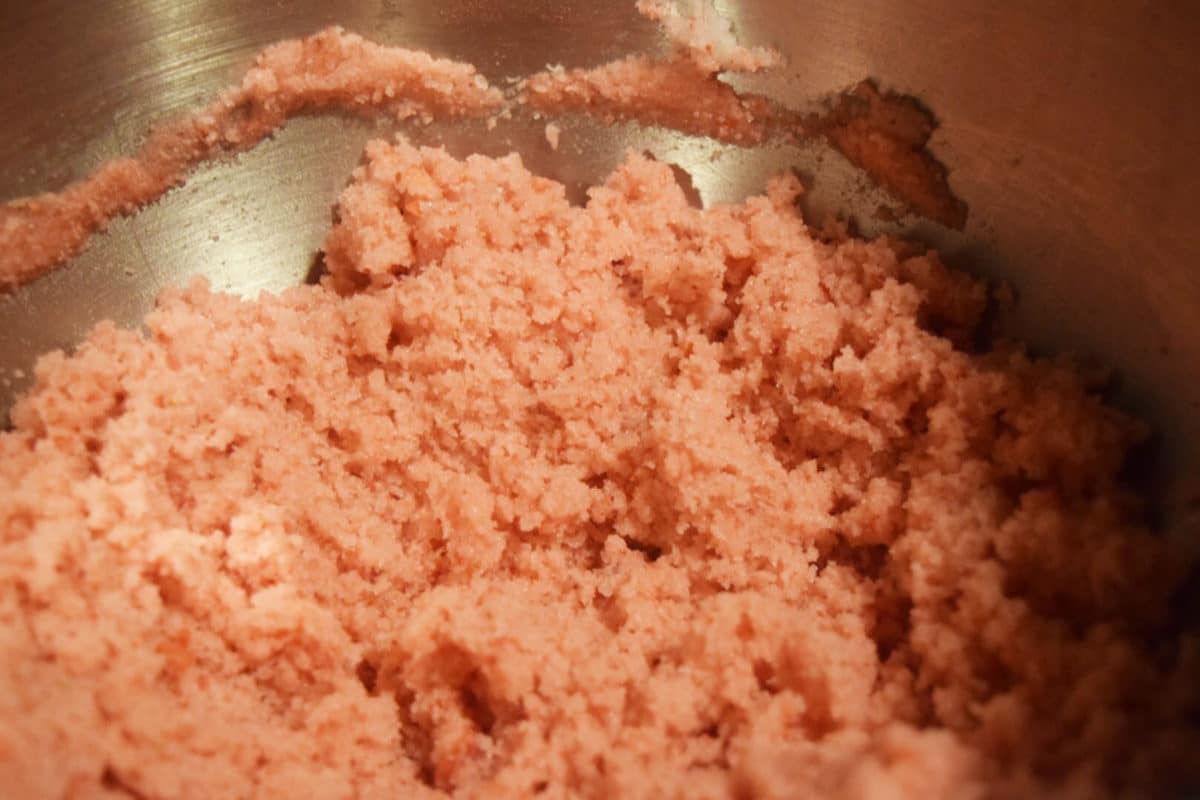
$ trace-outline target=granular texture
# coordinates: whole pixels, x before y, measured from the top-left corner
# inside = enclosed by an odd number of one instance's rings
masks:
[[[280,42],[262,51],[239,84],[226,90],[202,111],[154,129],[136,157],[111,160],[91,175],[59,191],[0,205],[0,292],[28,282],[83,250],[92,234],[105,229],[116,216],[132,214],[182,182],[197,165],[220,154],[248,150],[282,126],[293,115],[321,110],[361,113],[385,111],[399,118],[445,116],[482,116],[501,107],[504,98],[470,65],[431,57],[427,53],[376,44],[334,26],[307,38]]]
[[[744,146],[760,145],[770,140],[797,141],[820,137],[903,205],[906,210],[960,231],[966,224],[968,206],[950,190],[947,168],[927,149],[937,123],[932,113],[914,98],[889,91],[882,92],[868,79],[833,97],[812,113],[795,112],[766,96],[740,91],[722,79],[723,75],[758,72],[779,67],[783,58],[772,49],[740,47],[728,22],[704,2],[686,2],[688,15],[664,0],[638,0],[638,12],[660,24],[672,47],[665,59],[636,54],[595,67],[568,69],[555,65],[522,81],[515,101],[546,113],[582,112],[610,123],[628,120]]]
[[[134,213],[184,182],[192,170],[208,159],[249,150],[299,114],[325,112],[362,115],[382,114],[427,122],[437,118],[487,117],[489,129],[523,105],[539,113],[584,112],[610,123],[627,120],[742,145],[820,136],[911,210],[948,226],[962,228],[967,210],[949,189],[946,171],[925,149],[933,126],[932,116],[910,98],[879,92],[867,82],[840,96],[827,111],[803,116],[759,95],[739,92],[718,78],[721,73],[753,72],[778,66],[779,55],[769,49],[739,47],[726,20],[705,4],[698,4],[687,17],[662,0],[640,0],[638,11],[661,24],[673,49],[663,60],[635,54],[587,70],[552,67],[519,81],[508,96],[491,86],[472,65],[433,57],[423,52],[380,45],[333,26],[306,38],[281,41],[263,50],[241,80],[195,114],[155,127],[135,156],[111,160],[87,177],[57,191],[0,204],[0,295],[33,280],[84,250],[93,234],[105,230],[114,218]],[[548,143],[557,150],[556,124],[546,127]]]
[[[339,202],[321,283],[251,302],[212,292],[202,283],[167,292],[142,333],[101,325],[75,355],[49,354],[0,443],[0,779],[9,797],[383,797],[410,796],[959,798],[1148,796],[1196,775],[1198,641],[1165,630],[1168,599],[1187,561],[1142,527],[1116,475],[1141,427],[1101,404],[1076,372],[1008,350],[969,352],[986,301],[984,288],[903,242],[815,238],[793,209],[799,185],[789,177],[740,205],[693,209],[667,166],[634,155],[577,208],[559,184],[529,174],[517,158],[455,160],[441,151],[376,141]]]
[[[790,133],[799,127],[795,118],[767,97],[741,92],[718,78],[721,73],[753,73],[780,65],[780,55],[766,48],[744,48],[737,43],[727,20],[706,3],[692,3],[691,14],[683,15],[676,6],[664,0],[638,0],[637,9],[644,16],[659,23],[672,48],[668,57],[662,59],[636,53],[596,67],[567,69],[555,64],[521,81],[515,100],[545,113],[585,112],[611,123],[627,120],[742,145],[757,145],[785,129]]]

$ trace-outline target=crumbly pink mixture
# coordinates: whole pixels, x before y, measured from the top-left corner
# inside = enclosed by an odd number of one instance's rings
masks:
[[[782,58],[769,49],[740,47],[726,20],[703,2],[692,2],[691,14],[681,14],[677,5],[661,0],[639,0],[637,8],[643,15],[660,23],[672,45],[668,58],[634,55],[591,68],[567,69],[554,65],[520,82],[515,101],[544,113],[581,112],[608,122],[629,121],[745,146],[758,145],[772,139],[796,141],[819,136],[911,212],[956,229],[964,228],[968,209],[949,187],[947,169],[929,152],[928,144],[936,123],[932,114],[914,98],[879,89],[869,79],[828,100],[817,113],[797,113],[764,96],[739,91],[720,78],[725,73],[750,73],[778,66]]]
[[[210,158],[251,148],[299,114],[323,111],[364,114],[388,113],[400,119],[415,117],[427,122],[439,116],[486,116],[489,130],[520,105],[542,113],[584,112],[610,122],[629,120],[742,145],[758,145],[772,137],[822,137],[914,212],[961,229],[966,209],[948,188],[945,169],[925,150],[933,118],[908,98],[879,93],[866,83],[839,97],[828,113],[802,116],[762,96],[739,92],[718,78],[721,72],[753,72],[776,66],[780,59],[773,50],[739,46],[726,20],[701,1],[686,15],[664,0],[638,0],[638,12],[662,25],[673,51],[665,60],[635,54],[588,70],[551,67],[519,82],[508,96],[493,87],[471,65],[434,58],[423,52],[380,46],[334,26],[305,39],[283,41],[262,51],[242,81],[195,114],[153,129],[137,156],[114,160],[63,190],[0,204],[0,294],[27,283],[81,252],[91,237],[119,216],[132,214],[184,182],[192,169]],[[557,150],[553,122],[546,130],[548,143]]]
[[[530,175],[516,158],[455,160],[440,151],[376,142],[342,198],[327,244],[325,282],[249,303],[196,285],[166,293],[145,334],[101,325],[75,355],[47,355],[0,443],[0,782],[9,797],[747,797],[898,798],[1147,796],[1196,775],[1198,639],[1163,634],[1167,600],[1187,562],[1141,526],[1116,473],[1140,427],[1100,403],[1075,372],[1010,351],[973,355],[966,349],[985,303],[984,288],[909,245],[815,238],[795,212],[791,178],[740,205],[692,209],[667,166],[634,156],[577,208],[559,184]]]
[[[380,46],[334,26],[305,39],[283,41],[264,50],[240,84],[226,91],[201,112],[154,130],[137,156],[113,160],[91,175],[61,191],[0,205],[0,292],[27,282],[83,250],[91,235],[107,227],[114,217],[133,213],[181,183],[197,165],[221,153],[247,150],[282,126],[292,115],[324,109],[337,109],[348,112],[385,111],[398,117],[481,116],[500,108],[504,98],[470,65],[434,58],[423,52]]]

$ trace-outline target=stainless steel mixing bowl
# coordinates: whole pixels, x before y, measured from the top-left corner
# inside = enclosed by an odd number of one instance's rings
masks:
[[[1173,516],[1193,500],[1200,436],[1200,226],[1193,204],[1200,195],[1200,106],[1193,101],[1200,78],[1200,16],[1191,0],[1013,0],[725,0],[719,3],[745,42],[773,45],[789,58],[779,75],[744,82],[800,109],[867,76],[923,99],[942,120],[932,149],[951,169],[951,185],[971,207],[967,230],[956,234],[915,219],[884,225],[871,215],[884,197],[838,156],[815,145],[746,150],[629,126],[610,131],[577,119],[564,123],[563,147],[552,152],[538,122],[515,122],[487,135],[480,125],[434,126],[411,134],[459,152],[519,150],[534,169],[579,189],[613,167],[626,147],[645,149],[688,170],[704,202],[740,198],[777,169],[797,167],[811,182],[810,213],[856,213],[865,232],[899,231],[926,238],[962,268],[1012,283],[1021,301],[1004,326],[1043,352],[1071,352],[1114,366],[1120,379],[1117,400],[1155,425],[1169,482],[1156,481]],[[0,200],[60,187],[114,156],[131,153],[151,123],[199,105],[239,75],[257,49],[335,22],[384,43],[400,44],[474,62],[494,81],[535,71],[550,62],[584,66],[659,44],[654,27],[634,14],[631,0],[353,0],[244,3],[239,0],[32,0],[0,6]],[[37,354],[74,344],[101,318],[136,325],[161,288],[203,273],[218,287],[250,295],[302,282],[312,265],[335,198],[367,139],[387,130],[333,118],[302,119],[236,162],[207,165],[186,185],[132,220],[120,221],[69,266],[0,301],[0,411],[25,384]]]

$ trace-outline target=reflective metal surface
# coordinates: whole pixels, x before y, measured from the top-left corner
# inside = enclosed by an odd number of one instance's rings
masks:
[[[799,108],[868,76],[921,98],[942,120],[932,149],[951,169],[951,185],[972,209],[966,231],[957,235],[916,219],[886,225],[872,216],[885,197],[836,155],[815,145],[748,151],[629,126],[607,131],[577,119],[563,123],[562,147],[550,151],[538,121],[512,122],[489,134],[478,124],[412,130],[417,140],[443,143],[456,152],[519,150],[534,169],[579,189],[613,167],[626,147],[645,149],[686,169],[705,203],[739,198],[780,168],[798,168],[811,182],[810,212],[851,212],[868,234],[888,229],[918,235],[945,248],[953,263],[1014,285],[1021,301],[1005,326],[1044,352],[1072,352],[1113,365],[1121,379],[1118,400],[1155,424],[1173,476],[1169,498],[1176,507],[1190,499],[1200,441],[1200,226],[1192,206],[1200,191],[1200,108],[1192,101],[1200,78],[1200,18],[1191,2],[989,0],[727,0],[720,4],[746,43],[773,45],[789,58],[778,75],[739,81]],[[60,187],[111,157],[129,152],[153,122],[194,107],[236,78],[263,45],[335,22],[381,42],[420,48],[475,63],[494,82],[535,71],[550,62],[584,66],[659,45],[655,30],[624,1],[532,0],[516,4],[495,0],[358,0],[243,3],[233,0],[33,0],[0,8],[0,200]],[[71,265],[0,301],[0,410],[25,383],[36,354],[72,345],[100,318],[135,325],[162,287],[202,273],[218,287],[244,293],[278,289],[303,281],[314,260],[334,200],[366,139],[389,131],[368,124],[327,118],[300,120],[236,162],[211,165],[136,219],[119,221]]]

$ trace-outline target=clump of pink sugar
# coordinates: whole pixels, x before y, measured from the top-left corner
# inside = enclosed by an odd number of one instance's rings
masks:
[[[0,444],[0,783],[10,796],[279,797],[524,796],[637,797],[1099,797],[1158,792],[1196,775],[1198,641],[1183,635],[1164,650],[1141,633],[1161,627],[1188,562],[1139,524],[1117,475],[1141,427],[1103,405],[1074,372],[1018,354],[966,352],[984,305],[984,288],[923,251],[896,242],[816,239],[796,213],[794,178],[736,206],[692,208],[668,166],[634,156],[575,207],[560,184],[529,174],[517,157],[456,160],[441,151],[375,141],[342,197],[327,243],[324,283],[246,302],[197,284],[165,294],[143,333],[101,325],[74,355],[47,355]]]
[[[166,292],[140,332],[100,324],[74,354],[49,353],[0,440],[0,787],[10,797],[662,797],[981,798],[1158,796],[1200,780],[1200,638],[1171,628],[1171,598],[1192,570],[1191,556],[1145,528],[1120,469],[1144,427],[1104,405],[1080,374],[1015,350],[972,352],[986,304],[986,288],[912,243],[813,233],[796,212],[797,179],[783,176],[740,205],[693,208],[668,166],[633,154],[577,207],[559,183],[530,174],[518,157],[462,159],[399,142],[373,141],[339,200],[320,284],[246,302],[198,283]],[[77,186],[0,209],[0,288],[20,284],[76,250],[109,219],[153,200],[206,157],[251,146],[295,114],[321,108],[502,117],[510,106],[469,66],[375,44],[334,29],[267,49],[242,81],[197,116],[154,131],[139,157],[111,163]],[[591,70],[549,70],[523,83],[520,98],[537,109],[579,110],[743,142],[760,142],[779,109],[731,90],[716,73],[769,67],[773,54],[739,47],[714,12],[642,2],[674,44],[668,61],[636,56]],[[881,176],[896,162],[945,185],[923,148],[932,128],[926,113],[865,85],[812,126]],[[922,186],[913,196],[953,223],[966,209],[942,204]]]

